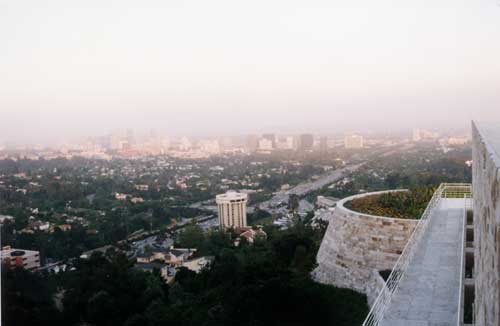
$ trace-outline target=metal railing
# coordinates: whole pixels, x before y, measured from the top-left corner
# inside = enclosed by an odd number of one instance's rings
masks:
[[[444,186],[442,197],[445,198],[450,198],[471,199],[472,197],[472,188],[471,184],[463,183],[445,183],[440,186]]]
[[[457,313],[458,311],[457,322],[457,326],[463,325],[464,321],[464,290],[465,268],[465,254],[466,256],[465,250],[467,246],[466,236],[467,230],[467,204],[464,200],[464,204],[463,215],[462,220],[463,226],[461,238],[461,246],[462,244],[460,255],[460,268],[459,295],[459,299]]]
[[[457,320],[457,326],[461,326],[464,325],[465,303],[465,279],[467,278],[466,273],[466,248],[469,248],[469,241],[467,241],[468,212],[473,208],[472,202],[472,198],[470,195],[464,194],[463,225],[462,240],[461,257],[460,268],[459,297],[457,313],[458,313]],[[472,270],[472,277],[474,277],[474,273]],[[472,310],[474,310],[474,306],[472,306]],[[475,324],[473,319],[472,324]],[[472,315],[474,319],[474,313]]]
[[[419,221],[416,225],[410,237],[401,254],[395,264],[386,282],[384,287],[379,294],[362,326],[375,326],[380,324],[391,301],[393,296],[406,272],[407,268],[416,252],[419,244],[427,228],[429,220],[431,219],[436,207],[440,204],[442,198],[471,198],[472,188],[470,184],[462,183],[458,184],[442,183],[434,193]]]

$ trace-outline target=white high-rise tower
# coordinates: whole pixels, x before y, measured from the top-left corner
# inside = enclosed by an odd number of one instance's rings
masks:
[[[222,229],[242,227],[247,226],[246,203],[247,203],[248,195],[243,193],[239,193],[234,191],[229,191],[228,193],[222,194],[216,196],[216,201],[218,208],[219,224]]]

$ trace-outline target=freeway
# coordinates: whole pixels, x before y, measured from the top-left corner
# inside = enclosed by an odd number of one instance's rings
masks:
[[[294,194],[301,197],[313,191],[318,190],[343,178],[343,177],[352,173],[359,169],[359,168],[366,163],[361,163],[349,165],[341,169],[338,169],[321,176],[320,178],[314,181],[306,182],[301,183],[289,190],[276,192],[271,199],[247,208],[247,212],[250,213],[257,208],[271,212],[282,204],[287,204],[290,195]],[[208,200],[191,204],[189,207],[193,208],[204,209],[213,212],[217,212],[217,207],[214,199]]]
[[[354,172],[360,168],[364,163],[357,164],[351,165],[345,167],[341,169],[335,170],[321,177],[317,180],[310,182],[305,182],[300,184],[289,190],[285,191],[280,191],[274,194],[274,196],[270,200],[263,202],[258,205],[260,209],[271,211],[279,206],[283,204],[287,204],[289,199],[289,195],[297,195],[301,197],[313,191],[318,190],[341,179],[345,176]]]

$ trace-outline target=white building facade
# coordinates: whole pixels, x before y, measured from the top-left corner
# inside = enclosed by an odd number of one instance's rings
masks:
[[[247,226],[247,217],[246,210],[248,195],[243,193],[239,193],[234,191],[229,191],[228,193],[222,194],[216,196],[216,201],[218,209],[219,223],[221,229],[234,228],[244,227]]]
[[[27,250],[21,249],[15,249],[7,246],[2,248],[1,253],[1,261],[9,268],[13,268],[18,267],[23,268],[27,270],[34,270],[40,267],[40,255],[38,251]]]

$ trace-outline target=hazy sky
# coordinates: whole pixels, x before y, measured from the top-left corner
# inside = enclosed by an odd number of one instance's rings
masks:
[[[496,0],[328,0],[264,0],[190,0],[135,1],[119,0],[74,1],[62,0],[0,0],[0,142],[40,142],[108,132],[118,128],[155,129],[166,134],[225,134],[270,131],[297,132],[307,131],[400,130],[414,126],[431,127],[464,127],[471,118],[500,120],[500,2]]]

